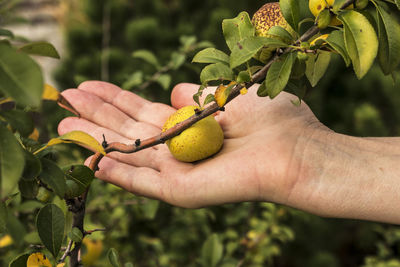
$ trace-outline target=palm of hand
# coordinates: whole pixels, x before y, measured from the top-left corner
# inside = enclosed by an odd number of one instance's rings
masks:
[[[193,164],[178,162],[171,155],[164,144],[132,154],[125,155],[117,152],[112,153],[101,161],[96,177],[120,186],[133,193],[163,200],[172,204],[185,207],[197,207],[232,202],[262,200],[284,202],[297,180],[296,172],[301,166],[301,158],[302,148],[297,146],[298,140],[312,133],[312,126],[317,120],[305,104],[298,108],[289,103],[294,98],[291,94],[283,94],[273,101],[257,97],[255,93],[256,89],[252,88],[246,96],[240,96],[227,105],[226,110],[216,116],[224,131],[225,139],[223,149],[212,158]],[[81,115],[83,118],[67,118],[58,125],[60,134],[74,130],[82,130],[101,140],[104,133],[108,142],[132,143],[136,138],[147,138],[159,133],[164,120],[176,110],[166,105],[150,102],[107,83],[95,82],[86,82],[76,90],[64,91],[64,95]],[[193,103],[192,96],[198,87],[194,85],[184,84],[176,87],[172,93],[171,102],[176,109]]]

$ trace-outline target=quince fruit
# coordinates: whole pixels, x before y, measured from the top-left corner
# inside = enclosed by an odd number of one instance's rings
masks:
[[[309,0],[309,8],[312,14],[317,18],[323,10],[328,9],[332,9],[334,5],[335,1],[336,0]],[[329,25],[333,26],[337,26],[342,25],[342,22],[335,17],[337,16],[334,16],[331,20],[330,24]],[[351,9],[355,8],[351,4],[350,6],[345,9]]]
[[[192,162],[204,159],[218,152],[222,148],[224,137],[222,129],[218,122],[215,120],[214,116],[211,115],[197,122],[187,129],[178,135],[166,141],[167,146],[172,154],[177,160],[185,162]],[[199,107],[195,106],[187,106],[178,110],[168,118],[164,125],[162,130],[163,132],[194,115]]]
[[[295,32],[285,19],[281,11],[279,2],[272,2],[264,5],[258,10],[254,14],[252,18],[252,23],[255,28],[255,35],[257,36],[275,38],[280,38],[276,36],[272,36],[267,32],[274,26],[279,26],[283,28],[289,32],[293,36],[295,36]],[[272,54],[276,49],[274,48],[264,48],[254,57],[258,60],[265,63],[271,58]]]

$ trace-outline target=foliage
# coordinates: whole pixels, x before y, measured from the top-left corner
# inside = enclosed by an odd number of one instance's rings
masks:
[[[39,259],[47,266],[54,265],[69,242],[83,242],[84,263],[97,266],[301,266],[398,266],[400,231],[397,227],[373,223],[323,219],[282,206],[268,203],[244,203],[194,210],[186,210],[145,198],[133,196],[112,185],[93,179],[93,171],[82,165],[86,152],[68,143],[74,143],[102,151],[102,146],[83,133],[72,133],[57,138],[55,132],[55,121],[66,114],[45,99],[55,99],[47,96],[40,68],[27,53],[58,58],[58,54],[49,43],[20,43],[10,31],[2,28],[0,47],[1,108],[0,113],[0,265],[18,266],[32,258]],[[100,79],[107,72],[110,81],[150,98],[166,102],[172,84],[182,81],[202,82],[199,92],[208,84],[218,84],[221,96],[207,97],[207,102],[225,100],[233,85],[250,83],[252,75],[262,66],[253,57],[266,46],[275,49],[279,55],[288,48],[292,49],[272,64],[258,94],[274,98],[283,90],[295,92],[299,99],[305,98],[322,121],[335,130],[343,133],[379,136],[400,134],[398,104],[400,95],[390,76],[382,78],[380,70],[395,77],[400,62],[397,13],[389,11],[400,6],[398,1],[371,1],[365,10],[333,10],[344,26],[325,29],[308,42],[295,43],[296,39],[280,28],[270,29],[282,39],[255,36],[248,13],[241,10],[253,11],[259,7],[258,1],[239,1],[233,5],[231,1],[158,1],[104,1],[86,0],[79,2],[78,13],[72,12],[66,25],[69,56],[56,74],[62,88],[74,87],[83,79]],[[303,7],[308,1],[281,1],[283,15],[300,37],[310,25],[307,20],[314,19]],[[83,193],[90,184],[84,231],[94,231],[87,234],[72,226],[73,211],[67,209],[73,199]],[[100,47],[107,8],[111,19],[109,46]],[[36,116],[49,119],[49,124],[41,128],[41,142],[33,134],[39,126],[31,118]],[[202,69],[188,62],[194,55],[193,62],[209,64]],[[209,47],[210,42],[198,42],[196,38],[213,41],[219,49]],[[356,76],[346,71],[351,64]],[[68,147],[59,144],[56,150],[52,145],[66,142]],[[317,87],[305,94],[306,87]],[[222,31],[226,44],[222,38],[220,25],[223,18]],[[105,57],[108,68],[103,69]],[[376,57],[378,65],[372,65]]]

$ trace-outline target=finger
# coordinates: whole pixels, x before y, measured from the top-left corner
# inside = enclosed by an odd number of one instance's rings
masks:
[[[105,102],[97,96],[85,91],[72,89],[63,92],[62,94],[81,115],[84,118],[102,127],[111,129],[123,136],[133,139],[150,137],[160,132],[159,128],[150,124],[142,122],[138,122],[111,104]]]
[[[137,167],[122,163],[110,158],[104,157],[98,165],[99,169],[96,173],[95,176],[103,181],[108,182],[123,188],[126,190],[135,194],[152,198],[163,200],[162,181],[160,173],[158,171],[144,167]],[[91,157],[87,159],[86,164],[90,163]]]
[[[161,128],[166,120],[176,110],[165,104],[151,102],[135,94],[125,90],[123,90],[112,84],[99,81],[88,81],[79,85],[78,89],[88,92],[97,96],[104,101],[113,105],[134,119],[138,121],[146,122],[155,126]]]
[[[174,161],[165,145],[159,145],[159,146],[148,148],[134,153],[126,154],[118,152],[112,152],[107,155],[120,162],[121,162],[139,167],[148,167],[156,170],[160,170],[162,166],[167,165],[170,161]],[[58,129],[60,135],[64,134],[71,131],[83,131],[96,138],[100,144],[103,140],[103,135],[104,135],[108,143],[114,142],[118,142],[126,144],[132,144],[133,140],[120,135],[117,133],[107,128],[101,127],[87,120],[73,117],[69,117],[60,122]]]
[[[171,95],[171,103],[174,108],[178,109],[188,105],[197,105],[195,101],[193,99],[193,95],[197,93],[200,85],[188,83],[180,83],[174,87],[172,92]],[[208,87],[206,88],[205,88],[201,97],[200,98],[200,103],[203,103],[204,100],[207,95],[211,93],[215,93],[216,87]]]

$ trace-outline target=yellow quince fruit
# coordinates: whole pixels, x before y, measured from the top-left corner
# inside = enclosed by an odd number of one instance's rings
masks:
[[[192,162],[204,159],[218,152],[222,148],[224,137],[222,129],[219,124],[212,115],[211,115],[197,122],[187,129],[178,135],[166,141],[166,144],[172,154],[177,160],[185,162]],[[179,123],[187,119],[196,113],[196,109],[201,109],[196,106],[185,106],[177,111],[168,118],[163,127],[162,131],[164,132]]]
[[[252,23],[255,28],[255,35],[257,36],[273,38],[280,38],[275,36],[271,36],[268,32],[271,28],[275,26],[279,26],[283,28],[289,32],[293,36],[295,36],[295,32],[292,28],[287,22],[282,14],[279,2],[272,2],[265,4],[259,9],[255,12],[252,18]],[[254,57],[258,60],[265,63],[271,58],[272,52],[276,50],[276,48],[264,48]]]
[[[328,9],[332,9],[333,6],[335,2],[335,0],[309,0],[309,8],[312,14],[317,18],[323,10]],[[330,25],[333,26],[338,26],[342,24],[342,22],[335,17],[337,16],[334,16],[331,20]],[[350,6],[345,9],[353,9],[354,7],[355,6],[351,5]]]

